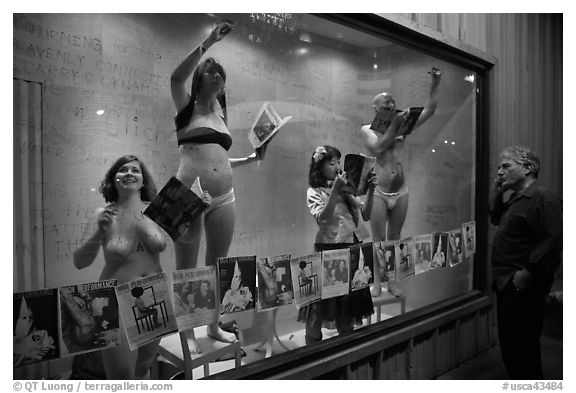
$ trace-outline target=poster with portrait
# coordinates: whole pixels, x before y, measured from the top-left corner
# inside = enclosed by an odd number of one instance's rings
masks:
[[[321,251],[304,256],[291,258],[290,263],[294,300],[293,302],[297,309],[312,303],[321,299],[321,289],[322,256]]]
[[[291,257],[290,253],[281,255],[261,258],[257,259],[257,310],[262,311],[274,309],[283,305],[292,304],[293,300],[293,289],[292,276],[290,264]]]
[[[458,228],[448,232],[449,236],[448,239],[448,244],[449,266],[451,267],[455,266],[462,262],[463,258],[463,254],[462,229]]]
[[[382,283],[390,281],[396,281],[396,269],[395,256],[396,254],[394,245],[394,241],[382,241],[378,242],[373,242],[375,266],[377,265]]]
[[[448,243],[448,232],[435,232],[433,235],[433,252],[431,264],[431,270],[447,267]]]
[[[70,356],[118,346],[121,342],[121,334],[119,318],[118,304],[114,287],[118,284],[116,279],[100,281],[60,287],[59,291],[60,311],[60,340],[62,356]]]
[[[216,266],[208,266],[200,268],[172,271],[172,297],[177,326],[180,332],[196,327],[218,322],[220,297],[217,285]]]
[[[411,275],[415,274],[414,258],[413,241],[412,236],[395,242],[394,244],[396,256],[395,263],[396,276],[397,280],[400,280]]]
[[[58,289],[46,289],[34,291],[13,293],[13,368],[56,359],[60,357],[60,347],[58,337]]]
[[[220,314],[227,314],[251,310],[255,309],[256,277],[256,255],[252,256],[244,256],[219,258],[217,262],[221,301],[220,310]]]
[[[173,333],[177,331],[177,325],[172,303],[167,273],[161,272],[121,284],[115,287],[121,321],[125,331],[130,349],[133,350],[154,340]]]
[[[373,261],[373,244],[369,242],[367,243],[362,243],[354,245],[350,247],[350,291],[356,291],[369,286],[373,281],[374,264]]]
[[[467,259],[474,254],[476,249],[475,223],[475,221],[471,221],[462,224],[462,238],[464,250],[464,255]]]
[[[349,294],[350,288],[349,280],[350,260],[350,252],[349,247],[345,249],[330,250],[322,251],[322,291],[321,298],[324,299],[341,296]]]
[[[426,234],[424,235],[419,235],[414,237],[414,256],[415,274],[417,275],[426,272],[430,270],[431,266],[433,243],[433,234]]]

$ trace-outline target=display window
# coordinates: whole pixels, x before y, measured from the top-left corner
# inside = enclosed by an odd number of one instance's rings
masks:
[[[391,319],[478,290],[477,227],[479,131],[482,123],[482,70],[473,64],[414,45],[376,26],[333,15],[247,13],[243,14],[14,14],[14,76],[15,248],[14,292],[58,288],[115,279],[122,288],[118,310],[127,310],[121,320],[133,319],[131,335],[149,334],[150,340],[194,327],[200,347],[217,320],[237,328],[245,356],[241,362],[257,360]],[[142,286],[146,307],[136,307],[130,289]],[[92,236],[100,243],[90,252],[85,249]],[[123,205],[126,195],[136,198],[135,205]],[[165,187],[176,177],[182,189]],[[118,159],[129,154],[138,158],[118,164]],[[118,195],[102,195],[107,185]],[[147,340],[134,339],[129,343],[137,347]],[[61,347],[60,354],[77,351]],[[151,181],[163,199],[152,192]]]

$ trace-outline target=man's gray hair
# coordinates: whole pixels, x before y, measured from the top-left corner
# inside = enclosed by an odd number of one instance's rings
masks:
[[[529,148],[525,146],[512,146],[504,149],[501,154],[501,157],[508,157],[518,163],[529,169],[534,178],[537,178],[540,170],[540,160],[533,151]]]

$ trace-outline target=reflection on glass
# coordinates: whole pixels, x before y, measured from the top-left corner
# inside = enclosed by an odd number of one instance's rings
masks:
[[[403,185],[383,192],[406,190],[407,205],[403,222],[396,237],[374,236],[374,225],[363,223],[370,241],[399,239],[456,230],[465,222],[474,221],[476,76],[471,70],[315,16],[300,14],[16,14],[14,18],[14,78],[41,82],[44,87],[41,104],[42,134],[41,146],[23,145],[17,150],[20,154],[41,156],[42,171],[27,173],[29,186],[40,195],[44,205],[29,210],[41,213],[40,223],[25,215],[19,218],[42,236],[47,288],[89,281],[102,267],[97,263],[81,273],[72,268],[72,255],[95,208],[102,204],[97,184],[118,155],[136,154],[150,171],[159,187],[178,171],[179,157],[174,121],[176,113],[171,97],[170,76],[179,63],[207,37],[216,22],[225,18],[234,22],[234,27],[219,44],[209,48],[206,54],[226,66],[226,117],[232,142],[229,157],[246,157],[254,151],[246,135],[263,103],[269,101],[281,117],[293,117],[270,141],[264,162],[233,169],[236,213],[229,256],[254,255],[261,257],[291,253],[295,257],[313,253],[317,225],[310,215],[305,199],[310,155],[316,146],[331,145],[343,152],[379,156],[365,147],[360,128],[374,121],[374,97],[385,91],[393,97],[393,109],[425,107],[433,84],[432,66],[442,70],[435,114],[392,148],[401,168],[394,165],[389,170],[403,175]],[[464,256],[460,262],[429,270],[416,266],[417,272],[395,282],[394,289],[405,297],[408,312],[472,290],[473,259]],[[278,334],[297,340],[303,325],[296,322],[297,309],[291,303],[278,308]],[[189,155],[192,167],[207,164],[228,170],[228,161]],[[170,241],[161,259],[165,271],[176,269],[174,248]],[[426,255],[436,250],[427,245],[412,251],[416,263],[432,261]],[[398,305],[382,306],[386,318],[399,314]],[[199,258],[204,259],[206,247],[205,238],[199,243]],[[386,266],[375,267],[373,277],[386,275]]]

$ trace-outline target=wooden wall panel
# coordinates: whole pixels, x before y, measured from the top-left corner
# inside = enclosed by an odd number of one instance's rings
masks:
[[[430,379],[437,375],[436,370],[436,330],[423,334],[413,340],[412,359],[412,379]]]
[[[453,13],[447,14],[440,14],[440,21],[439,32],[440,32],[449,37],[459,40],[461,40],[461,32],[462,20],[463,14]]]
[[[459,328],[457,333],[459,336],[458,361],[461,362],[466,360],[474,356],[478,353],[478,343],[479,339],[478,334],[478,314],[473,314],[461,319]]]
[[[455,328],[455,321],[438,329],[436,359],[438,374],[441,374],[457,366],[458,364],[458,358],[457,354],[458,348],[458,332]]]

